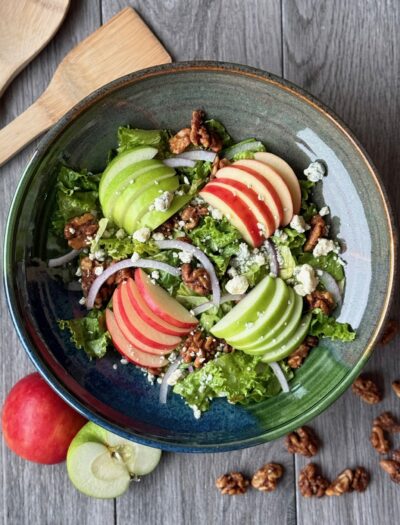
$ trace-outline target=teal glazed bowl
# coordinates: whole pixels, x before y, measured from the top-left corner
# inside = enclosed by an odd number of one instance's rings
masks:
[[[297,87],[270,74],[244,66],[213,62],[192,62],[159,66],[126,76],[98,90],[73,108],[43,139],[23,175],[10,211],[5,242],[5,286],[11,314],[21,340],[31,360],[50,385],[74,408],[91,420],[124,437],[168,450],[201,452],[230,450],[254,445],[277,438],[307,422],[332,404],[350,385],[370,356],[386,317],[393,289],[395,258],[395,238],[389,206],[378,175],[365,152],[350,132],[327,108]],[[192,109],[205,108],[208,115],[221,121],[237,141],[252,135],[262,140],[270,151],[283,157],[300,173],[312,161],[322,158],[328,168],[328,174],[316,195],[318,205],[329,205],[332,231],[343,241],[347,283],[339,319],[350,323],[357,331],[356,341],[346,344],[323,340],[297,372],[290,392],[248,407],[232,405],[220,398],[213,403],[212,409],[198,420],[178,396],[170,395],[167,405],[158,404],[159,385],[152,386],[143,374],[132,365],[121,366],[119,355],[111,349],[103,359],[89,361],[83,351],[76,350],[66,334],[58,329],[57,320],[83,314],[78,303],[81,294],[69,290],[47,269],[46,260],[56,255],[48,244],[47,232],[54,199],[54,183],[57,166],[63,162],[73,167],[87,168],[96,172],[104,168],[108,151],[116,145],[117,127],[126,124],[143,128],[169,128],[177,130],[187,125]]]

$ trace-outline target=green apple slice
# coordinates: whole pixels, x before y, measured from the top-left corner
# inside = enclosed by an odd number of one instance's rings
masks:
[[[145,146],[126,151],[117,155],[108,165],[101,178],[99,186],[99,198],[101,203],[105,192],[109,184],[119,172],[132,165],[140,161],[153,159],[157,155],[158,151],[157,148]]]
[[[89,422],[80,430],[71,443],[67,455],[67,471],[71,481],[78,490],[89,496],[100,498],[114,498],[124,493],[133,477],[148,474],[157,466],[161,456],[160,450],[135,443],[120,437],[91,422]]]
[[[254,323],[237,335],[229,338],[230,344],[235,348],[240,349],[256,340],[275,326],[278,321],[291,306],[289,299],[290,298],[289,289],[282,279],[278,278],[276,280],[276,287],[274,295],[271,301],[266,308]]]
[[[211,333],[217,337],[226,339],[229,342],[231,336],[242,333],[248,323],[254,323],[257,319],[259,312],[263,312],[272,299],[274,295],[276,287],[276,280],[270,276],[267,276],[259,283],[227,314],[211,329]]]
[[[309,328],[311,320],[311,314],[306,314],[302,319],[295,332],[282,344],[274,350],[266,352],[264,356],[261,360],[266,363],[275,362],[283,359],[291,354],[303,341],[307,335]]]
[[[157,211],[155,210],[149,211],[141,217],[141,218],[138,222],[138,228],[147,227],[153,230],[162,224],[166,221],[176,213],[193,198],[193,195],[185,194],[187,195],[175,195],[173,200],[169,208],[165,211]]]
[[[103,212],[106,217],[111,218],[113,209],[116,201],[125,188],[131,184],[140,176],[141,176],[147,172],[163,166],[163,163],[158,160],[152,159],[150,160],[145,160],[132,164],[115,175],[103,192],[101,203]]]

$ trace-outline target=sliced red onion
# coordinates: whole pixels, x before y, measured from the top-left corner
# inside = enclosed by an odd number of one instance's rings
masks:
[[[48,266],[51,268],[61,266],[71,261],[76,258],[79,254],[81,250],[73,250],[62,256],[48,260]]]
[[[166,372],[163,378],[160,388],[159,399],[159,403],[162,404],[166,404],[167,400],[168,390],[170,385],[168,385],[168,380],[171,376],[179,367],[181,363],[182,357],[180,356],[176,358],[176,359],[171,365]]]
[[[172,158],[168,158],[163,160],[163,163],[167,166],[173,168],[188,167],[193,168],[195,165],[195,161],[185,158],[178,158],[174,157]]]
[[[181,270],[163,262],[147,259],[141,259],[133,260],[130,258],[118,262],[104,270],[102,274],[97,277],[92,284],[86,301],[86,305],[88,309],[93,308],[95,299],[101,287],[108,278],[115,273],[120,270],[132,267],[149,268],[166,272],[175,276],[179,276]]]
[[[333,297],[337,306],[340,307],[342,303],[342,298],[339,286],[333,276],[327,272],[322,270],[318,270],[318,276],[321,282],[325,288]]]
[[[215,306],[213,302],[212,301],[208,301],[204,303],[191,310],[191,311],[195,317],[196,316],[202,313]],[[245,294],[227,294],[221,297],[220,304],[231,301],[239,301],[243,298]]]
[[[290,391],[290,388],[285,376],[280,366],[277,362],[270,362],[269,364],[280,384],[283,392],[285,392],[285,393]]]
[[[182,241],[176,240],[163,240],[161,241],[156,241],[156,245],[161,249],[176,249],[184,251],[191,253],[194,257],[198,259],[208,273],[210,277],[212,290],[212,301],[215,306],[219,306],[221,298],[221,292],[219,282],[216,274],[213,265],[208,257],[200,250],[192,245]]]
[[[195,161],[199,161],[214,162],[216,155],[216,153],[199,149],[197,150],[189,150],[182,153],[176,156],[175,158],[183,159],[187,159]]]
[[[268,254],[269,261],[270,265],[270,270],[271,274],[275,277],[277,277],[280,269],[276,250],[274,245],[273,244],[270,240],[266,240],[265,242],[264,240],[264,245]]]

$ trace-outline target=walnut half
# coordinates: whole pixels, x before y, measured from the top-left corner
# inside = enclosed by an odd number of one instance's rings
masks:
[[[299,489],[301,493],[304,497],[321,497],[325,495],[325,492],[329,485],[328,480],[321,475],[318,467],[314,464],[310,463],[303,468],[300,472],[298,483]]]
[[[267,463],[262,467],[255,472],[252,478],[251,483],[253,487],[261,491],[266,492],[270,492],[275,491],[277,485],[277,481],[282,477],[283,473],[283,468],[280,464],[272,463]]]
[[[353,382],[352,389],[353,393],[360,397],[363,401],[369,404],[375,404],[379,403],[382,399],[382,395],[380,390],[376,383],[370,379],[360,376]]]
[[[306,426],[304,426],[287,435],[285,442],[288,452],[296,454],[300,454],[306,457],[311,457],[317,454],[319,447],[319,439],[311,428]]]
[[[232,473],[225,474],[219,477],[216,481],[216,487],[220,490],[223,495],[241,495],[245,493],[249,484],[249,480],[240,472],[230,472]]]

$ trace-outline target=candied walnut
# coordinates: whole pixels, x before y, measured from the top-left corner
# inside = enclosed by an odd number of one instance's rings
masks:
[[[169,140],[170,151],[175,154],[179,154],[185,151],[191,143],[190,135],[191,131],[190,128],[183,128],[177,133],[172,137]]]
[[[84,297],[87,297],[90,289],[97,276],[101,274],[107,266],[106,262],[102,263],[96,260],[92,260],[88,257],[84,257],[80,259],[81,280],[81,284]],[[101,308],[103,304],[110,299],[113,291],[113,287],[108,286],[106,282],[100,289],[96,297],[94,305],[97,308]]]
[[[355,467],[357,468],[353,471],[354,475],[352,485],[352,489],[358,492],[362,492],[366,490],[369,484],[370,479],[370,475],[369,474],[364,467]]]
[[[304,252],[312,252],[317,244],[319,239],[327,234],[327,229],[325,221],[321,215],[317,214],[317,215],[313,216],[311,220],[311,226],[306,243],[304,245]]]
[[[216,481],[216,487],[220,490],[223,495],[240,495],[245,493],[249,484],[249,480],[240,472],[230,472],[232,473],[225,474],[219,477]]]
[[[352,485],[354,477],[354,473],[351,469],[347,468],[337,476],[337,477],[329,486],[326,490],[325,494],[329,496],[339,496],[345,493],[352,491]]]
[[[390,442],[386,439],[384,430],[378,425],[373,424],[371,433],[370,437],[370,441],[372,445],[378,453],[383,454],[388,453],[390,446]]]
[[[316,290],[310,294],[306,295],[306,300],[308,304],[310,309],[317,309],[317,308],[321,309],[324,314],[329,315],[334,309],[336,305],[333,297],[331,293],[327,291],[320,291]]]
[[[277,485],[277,481],[282,477],[283,473],[283,468],[280,464],[272,463],[268,463],[256,471],[252,478],[251,483],[253,487],[261,491],[267,492],[271,492],[275,490]]]
[[[397,449],[392,452],[392,458],[393,460],[399,462],[400,464],[400,449]]]
[[[181,219],[185,222],[184,228],[187,230],[191,230],[197,226],[201,218],[209,214],[207,207],[203,206],[187,206],[180,214]]]
[[[321,475],[316,464],[310,463],[303,468],[300,472],[298,483],[299,489],[301,493],[304,497],[314,497],[312,496],[320,497],[324,496],[325,492],[329,485],[328,480]]]
[[[352,390],[354,394],[358,395],[363,401],[369,404],[375,404],[379,403],[382,399],[382,395],[380,390],[376,383],[370,379],[366,379],[364,376],[359,376],[354,382],[352,386]]]
[[[186,286],[192,290],[199,295],[208,295],[211,291],[211,280],[209,275],[207,271],[203,268],[199,268],[193,269],[190,263],[184,263],[181,267],[182,279]]]
[[[122,281],[126,280],[129,278],[134,278],[134,269],[132,268],[125,268],[127,269],[122,269],[116,272],[109,277],[106,282],[106,285],[115,287],[119,285]],[[114,262],[111,262],[110,266],[116,264],[116,261],[112,261]]]
[[[191,126],[190,133],[190,139],[193,145],[198,146],[202,146],[206,149],[210,149],[217,153],[222,150],[222,141],[218,134],[208,130],[203,121],[205,116],[203,110],[196,110],[192,112]]]
[[[217,352],[228,353],[234,350],[226,343],[222,340],[217,339],[211,336],[204,336],[200,330],[196,330],[189,335],[185,341],[180,353],[185,363],[193,363],[195,368],[200,368],[207,362],[214,358]]]
[[[392,388],[395,393],[398,396],[396,397],[400,397],[400,381],[398,380],[392,382]]]
[[[175,229],[178,229],[178,217],[175,215],[159,226],[155,231],[155,233],[161,233],[165,238],[172,237],[172,235]]]
[[[308,336],[303,342],[289,357],[287,362],[289,366],[293,369],[297,369],[301,366],[308,355],[310,350],[318,345],[319,341],[317,337],[312,336]]]
[[[380,340],[380,344],[384,346],[385,345],[389,344],[396,336],[399,330],[399,324],[395,319],[394,321],[393,319],[388,321],[386,325],[383,333]]]
[[[231,163],[228,159],[224,158],[222,159],[221,160],[217,154],[212,165],[211,171],[210,178],[211,179],[215,178],[215,176],[218,170],[230,165]]]
[[[74,249],[79,250],[89,245],[93,239],[98,230],[98,223],[95,217],[89,212],[68,221],[64,228],[64,236],[67,241],[69,246]]]
[[[400,425],[394,416],[390,412],[386,411],[381,414],[376,418],[374,419],[373,424],[381,427],[382,429],[391,433],[396,433],[400,432]]]
[[[300,454],[306,457],[311,457],[317,454],[319,446],[319,439],[311,428],[306,426],[304,426],[291,433],[286,436],[285,442],[288,452],[296,454]]]
[[[381,468],[390,475],[391,480],[396,483],[400,483],[400,462],[393,460],[381,460],[380,463]]]

